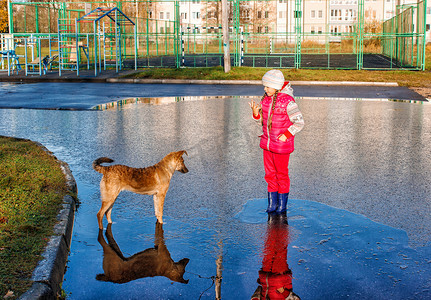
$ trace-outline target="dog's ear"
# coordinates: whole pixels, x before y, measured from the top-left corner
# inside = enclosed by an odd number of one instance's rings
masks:
[[[181,155],[186,154],[188,157],[188,154],[186,150],[183,150],[176,152],[179,153],[179,156],[183,156]]]
[[[182,258],[184,259],[181,259],[178,263],[184,266],[184,269],[188,263],[189,263],[190,259],[186,258]]]
[[[106,281],[104,282],[109,281],[110,281],[108,277],[104,274],[97,274],[96,276],[96,280],[101,281]]]

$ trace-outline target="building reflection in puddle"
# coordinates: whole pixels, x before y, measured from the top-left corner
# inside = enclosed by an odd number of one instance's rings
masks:
[[[255,96],[187,96],[165,97],[135,97],[122,99],[112,102],[97,105],[91,108],[94,110],[122,110],[135,107],[134,105],[144,104],[157,105],[164,105],[179,102],[200,101],[204,101],[218,99],[255,99],[261,97],[257,95]],[[330,97],[295,97],[295,100],[300,100],[305,101],[309,100],[332,101],[339,101],[384,102],[393,102],[412,103],[424,105],[430,104],[427,102],[416,100],[401,100],[382,98],[344,98],[336,97],[338,98]]]
[[[129,108],[133,108],[133,105],[145,104],[156,105],[164,105],[179,102],[200,101],[204,101],[218,99],[227,99],[231,98],[246,99],[255,99],[257,96],[178,96],[176,97],[154,97],[150,98],[146,97],[141,97],[127,98],[116,101],[103,104],[97,105],[92,108],[94,110],[123,110]]]
[[[108,242],[106,242],[103,236],[103,230],[99,230],[98,241],[101,245],[103,249],[103,266],[104,274],[97,274],[96,279],[100,281],[107,281],[117,283],[126,283],[137,279],[146,277],[163,276],[168,278],[173,281],[187,284],[189,280],[183,278],[184,273],[189,260],[188,258],[184,258],[177,262],[172,261],[170,253],[165,244],[164,236],[163,225],[157,222],[155,228],[155,246],[135,254],[129,257],[124,257],[112,234],[112,225],[108,224],[105,234]]]
[[[269,213],[268,216],[267,227],[263,254],[262,267],[259,272],[259,276],[257,281],[259,285],[251,298],[252,300],[269,299],[279,299],[300,300],[300,297],[293,292],[292,279],[292,272],[287,262],[287,255],[289,240],[289,227],[286,213],[276,214],[278,213]]]

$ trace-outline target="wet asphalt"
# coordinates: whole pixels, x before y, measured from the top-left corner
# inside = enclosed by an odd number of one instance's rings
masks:
[[[36,83],[4,83],[0,85],[0,108],[64,109],[86,110],[97,105],[132,97],[164,97],[187,96],[254,96],[263,94],[261,85],[245,85],[171,84],[155,84],[95,83],[90,84],[71,82],[38,82]],[[406,87],[374,86],[321,85],[317,86],[302,85],[293,85],[296,97],[344,98],[366,98],[427,101],[425,98]]]
[[[261,86],[142,85],[95,83],[45,83],[28,84],[0,83],[0,106],[7,109],[0,109],[0,134],[31,139],[42,143],[60,159],[68,163],[77,182],[80,205],[76,214],[71,250],[63,288],[70,299],[214,299],[219,295],[224,299],[249,299],[258,286],[257,279],[267,253],[285,246],[274,237],[274,224],[266,213],[266,187],[263,177],[262,153],[258,146],[259,127],[251,119],[248,104],[250,97],[231,97],[236,96],[259,96],[262,92]],[[296,139],[296,151],[291,155],[290,170],[292,183],[286,223],[277,227],[289,243],[282,259],[288,265],[294,292],[304,299],[429,299],[431,271],[431,159],[429,153],[431,142],[431,107],[428,102],[394,101],[386,99],[403,99],[420,100],[418,95],[399,87],[320,87],[294,86],[298,104],[305,118],[306,126]],[[119,163],[137,167],[151,166],[169,152],[185,149],[188,153],[184,160],[190,172],[174,174],[166,199],[164,214],[165,225],[156,226],[151,197],[122,192],[114,205],[112,226],[99,233],[95,215],[100,207],[99,183],[101,176],[91,168],[92,160],[105,155]],[[149,272],[154,257],[185,266],[181,277],[188,283]],[[198,96],[168,101],[147,100],[98,111],[89,109],[95,105],[131,97],[149,96]],[[131,276],[130,271],[133,264],[140,266]]]

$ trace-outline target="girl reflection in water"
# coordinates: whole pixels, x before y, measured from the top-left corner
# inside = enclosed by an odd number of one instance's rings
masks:
[[[253,112],[253,118],[257,121],[261,122],[263,129],[263,134],[261,135],[260,146],[263,150],[263,157],[265,172],[265,179],[268,185],[268,213],[274,212],[281,213],[286,211],[288,198],[290,187],[290,182],[288,166],[290,155],[294,150],[294,137],[304,126],[303,116],[293,98],[293,90],[288,82],[285,82],[283,73],[279,70],[270,70],[263,76],[262,81],[265,93],[260,103],[256,103],[252,100],[249,104]]]
[[[271,212],[268,216],[268,223],[262,267],[259,273],[259,277],[257,281],[259,285],[252,297],[251,300],[275,299],[300,300],[300,297],[295,294],[292,290],[292,273],[287,263],[287,251],[289,240],[289,231],[286,213],[275,214]]]

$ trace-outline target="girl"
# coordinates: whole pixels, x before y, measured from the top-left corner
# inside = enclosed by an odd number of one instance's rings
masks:
[[[304,123],[303,117],[293,97],[293,91],[289,82],[285,82],[283,74],[280,70],[270,70],[263,76],[262,81],[265,93],[262,98],[259,104],[252,101],[249,104],[253,112],[253,119],[261,122],[263,129],[263,134],[261,135],[260,146],[263,150],[263,154],[265,173],[265,179],[268,184],[268,204],[267,213],[273,212],[282,213],[286,212],[290,183],[288,171],[288,166],[290,155],[294,150],[294,136],[303,129]]]

